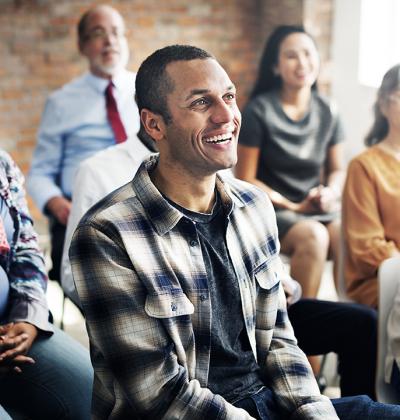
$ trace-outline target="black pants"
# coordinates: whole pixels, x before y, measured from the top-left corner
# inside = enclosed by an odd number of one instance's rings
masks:
[[[58,222],[52,215],[49,219],[49,224],[51,247],[51,253],[52,267],[49,273],[49,278],[58,282],[61,284],[61,268],[62,256],[66,230],[66,226]]]
[[[366,394],[375,400],[375,379],[377,348],[377,314],[375,310],[364,305],[349,303],[324,301],[313,299],[302,299],[289,307],[288,312],[300,348],[308,355],[319,355],[334,352],[338,355],[341,393],[341,397]]]

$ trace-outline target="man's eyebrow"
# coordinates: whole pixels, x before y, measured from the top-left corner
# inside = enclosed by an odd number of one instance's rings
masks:
[[[192,90],[191,90],[187,97],[186,96],[185,100],[188,100],[194,96],[201,95],[211,92],[210,91],[209,89],[194,89]],[[227,87],[226,90],[229,91],[235,90],[235,86],[232,84]]]
[[[101,24],[96,24],[96,25],[92,27],[87,29],[87,33],[89,33],[93,31],[100,30],[98,29],[102,30],[106,30],[105,29]]]
[[[187,100],[194,96],[205,94],[210,92],[210,90],[208,89],[195,89],[191,90],[187,97],[184,99]]]

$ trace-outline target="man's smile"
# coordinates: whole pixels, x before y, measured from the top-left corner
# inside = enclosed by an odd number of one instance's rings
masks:
[[[205,143],[211,143],[215,144],[224,143],[230,141],[232,138],[232,132],[228,132],[228,133],[221,134],[206,138],[203,139]]]

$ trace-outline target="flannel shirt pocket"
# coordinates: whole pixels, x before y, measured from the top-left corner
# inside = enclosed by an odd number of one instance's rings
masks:
[[[271,338],[272,336],[272,331],[275,325],[276,321],[277,312],[279,304],[279,286],[280,282],[274,269],[266,264],[263,264],[261,267],[255,270],[255,276],[257,285],[256,322],[256,329],[267,331],[271,331]]]
[[[193,314],[194,312],[194,307],[186,295],[181,291],[177,293],[174,289],[174,292],[163,292],[159,294],[149,295],[146,297],[145,310],[148,315],[155,318],[161,318],[161,319]]]

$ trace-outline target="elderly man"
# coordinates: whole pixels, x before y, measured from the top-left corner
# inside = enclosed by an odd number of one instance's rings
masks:
[[[123,19],[116,9],[103,5],[88,10],[81,18],[78,25],[79,51],[88,60],[89,72],[65,85],[50,96],[46,104],[38,134],[38,140],[28,180],[28,190],[38,207],[50,218],[53,268],[49,275],[52,279],[59,280],[60,263],[66,224],[70,213],[73,179],[76,170],[80,162],[96,152],[114,144],[125,141],[127,136],[136,134],[139,127],[137,107],[134,100],[134,86],[135,74],[125,69],[128,59],[128,49]]]
[[[236,102],[236,90],[228,75],[213,57],[205,51],[194,47],[177,45],[158,50],[145,60],[139,70],[136,82],[137,101],[141,117],[142,130],[156,142],[159,152],[144,161],[132,182],[118,189],[91,208],[82,219],[73,237],[70,253],[73,274],[88,326],[95,376],[92,412],[94,419],[282,419],[338,419],[334,407],[328,398],[321,395],[305,356],[298,347],[286,311],[285,295],[280,280],[282,276],[277,229],[272,205],[267,196],[255,187],[217,172],[235,165],[237,158],[236,150],[241,118]],[[368,397],[350,397],[333,402],[340,417],[348,419],[371,418],[397,418],[400,408],[373,403]]]

